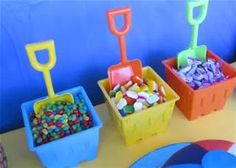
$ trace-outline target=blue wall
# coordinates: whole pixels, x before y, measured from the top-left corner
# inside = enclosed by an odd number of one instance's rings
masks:
[[[13,1],[1,0],[0,41],[0,78],[0,132],[11,130],[23,125],[21,116],[20,103],[46,95],[46,91],[41,72],[36,72],[30,65],[24,47],[28,43],[41,41],[51,39],[55,40],[57,59],[57,64],[51,72],[54,85],[56,91],[62,90],[79,85],[84,86],[88,94],[94,105],[104,102],[102,96],[97,85],[98,80],[107,77],[106,71],[110,65],[118,63],[119,59],[118,43],[116,37],[111,34],[108,28],[105,13],[106,9],[112,9],[117,7],[128,6],[132,7],[132,27],[126,38],[127,42],[127,50],[129,59],[140,58],[144,65],[150,65],[160,74],[164,77],[163,67],[160,62],[166,58],[174,56],[180,51],[188,47],[190,40],[190,33],[191,27],[186,23],[185,1],[170,1],[165,0],[155,1],[131,1],[107,0],[101,1],[57,0],[21,0]],[[198,44],[205,44],[212,50],[227,61],[231,62],[236,60],[236,22],[235,16],[236,6],[236,1],[232,0],[212,0],[209,4],[208,16],[200,28]],[[46,58],[41,58],[43,62]]]

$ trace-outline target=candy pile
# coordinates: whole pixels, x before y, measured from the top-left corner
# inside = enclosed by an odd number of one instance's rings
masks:
[[[74,104],[67,102],[60,101],[54,102],[52,102],[46,105],[39,114],[32,113],[30,117],[31,125],[33,136],[36,146],[41,145],[60,138],[79,132],[88,128],[92,127],[93,123],[92,122],[92,118],[89,112],[88,112],[86,104],[84,100],[79,95],[74,97],[75,102]]]
[[[196,58],[188,57],[187,60],[188,65],[179,69],[180,70],[173,69],[186,83],[194,89],[199,89],[227,79],[228,77],[225,76],[220,69],[222,63],[220,62],[215,62],[215,60],[211,59],[207,59],[206,61],[202,61]]]
[[[137,76],[133,76],[127,83],[123,85],[117,84],[109,93],[109,95],[112,101],[116,106],[122,116],[125,116],[132,113],[141,111],[158,103],[158,104],[162,103],[166,101],[166,94],[165,90],[163,86],[159,85],[153,80],[148,79],[144,80]]]

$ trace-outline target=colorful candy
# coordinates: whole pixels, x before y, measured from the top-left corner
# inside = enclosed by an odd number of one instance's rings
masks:
[[[143,79],[138,76],[133,76],[132,75],[131,80],[133,83],[138,83],[136,84],[141,85],[143,83]]]
[[[115,95],[115,103],[118,103],[123,96],[123,93],[120,91],[118,91]]]
[[[134,110],[137,112],[142,110],[143,108],[143,103],[138,101],[137,100],[134,104]]]
[[[116,85],[109,93],[111,100],[116,106],[122,116],[127,116],[125,115],[131,114],[135,112],[139,112],[158,103],[158,104],[162,103],[166,101],[166,95],[164,87],[162,85],[158,85],[154,80],[148,79],[144,80],[141,78],[137,76],[132,76],[129,82],[128,80],[124,85],[120,85],[120,84]]]
[[[41,110],[40,115],[33,113],[31,114],[30,118],[32,131],[35,144],[38,146],[61,138],[81,131],[89,128],[93,126],[92,118],[88,110],[84,100],[79,95],[74,97],[75,102],[74,104],[67,102],[62,101],[52,102],[48,104],[44,107]]]
[[[134,111],[135,110],[133,106],[129,105],[126,105],[123,109],[126,114],[132,114]]]
[[[148,103],[149,104],[151,105],[155,103],[159,100],[159,96],[155,95],[153,95],[149,96],[146,100]]]
[[[138,94],[134,91],[128,90],[126,93],[127,96],[133,99],[137,99],[138,98]]]
[[[207,59],[206,61],[202,61],[196,58],[188,57],[187,60],[188,65],[177,70],[175,69],[173,69],[188,85],[194,89],[198,89],[203,88],[224,80],[228,79],[228,77],[224,75],[220,68],[222,63],[220,62],[215,62],[215,60],[211,59]]]
[[[121,98],[117,105],[117,109],[119,110],[122,110],[127,104],[127,103],[126,99],[122,98],[122,100]]]

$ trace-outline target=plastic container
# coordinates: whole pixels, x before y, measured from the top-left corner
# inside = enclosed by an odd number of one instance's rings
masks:
[[[33,106],[34,102],[38,101],[40,99],[33,100],[22,104],[22,110],[25,128],[27,141],[28,141],[28,146],[30,150],[36,152],[36,153],[44,167],[54,168],[67,167],[72,167],[78,165],[81,161],[85,161],[92,160],[96,158],[99,141],[99,130],[102,126],[102,123],[95,111],[93,106],[90,101],[83,87],[76,87],[59,93],[70,93],[74,96],[80,94],[85,101],[89,111],[91,113],[93,120],[93,127],[63,138],[44,144],[39,146],[35,146],[32,134],[31,127],[29,119],[30,113],[34,112],[33,111]]]
[[[176,102],[179,98],[177,94],[162,80],[160,76],[157,75],[151,67],[146,67],[142,69],[143,73],[143,79],[147,78],[151,79],[164,86],[167,94],[167,102],[151,107],[140,112],[131,114],[124,117],[121,116],[118,110],[112,102],[108,94],[109,90],[110,90],[109,85],[108,79],[105,79],[98,81],[99,86],[102,91],[104,95],[106,104],[115,124],[127,145],[133,144],[149,136],[158,134],[166,130],[169,121],[172,115],[173,110]]]
[[[207,53],[207,58],[212,58],[217,61],[222,61],[222,67],[221,69],[226,76],[229,76],[229,79],[201,89],[195,90],[189,86],[174,72],[173,72],[172,68],[176,68],[176,58],[173,58],[163,61],[165,68],[166,75],[167,79],[167,83],[173,88],[180,97],[180,100],[176,103],[178,107],[190,121],[199,117],[199,116],[208,114],[212,111],[218,110],[223,108],[225,104],[227,99],[231,94],[236,85],[236,69],[235,69],[212,52],[208,50]]]

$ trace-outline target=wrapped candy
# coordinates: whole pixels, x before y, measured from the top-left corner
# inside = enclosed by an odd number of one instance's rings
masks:
[[[184,67],[179,68],[181,69],[173,69],[174,72],[178,74],[181,79],[185,81],[188,85],[194,89],[198,89],[206,87],[218,82],[226,80],[228,77],[224,75],[221,69],[222,62],[215,62],[215,60],[211,59],[207,59],[206,61],[202,61],[196,58],[189,57],[187,58],[187,62],[188,64]]]

